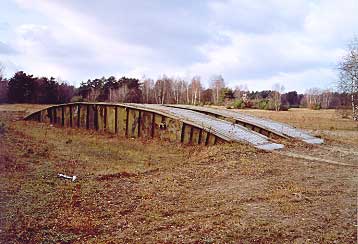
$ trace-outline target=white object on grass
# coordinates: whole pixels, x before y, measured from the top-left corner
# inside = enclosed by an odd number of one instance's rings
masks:
[[[75,176],[70,176],[62,174],[60,174],[59,172],[58,177],[68,179],[72,179],[70,180],[75,181],[77,177]]]

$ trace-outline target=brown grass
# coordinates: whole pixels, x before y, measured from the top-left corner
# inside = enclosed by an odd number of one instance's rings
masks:
[[[0,112],[0,119],[6,123],[5,133],[0,136],[0,242],[5,243],[355,243],[357,237],[356,226],[356,169],[329,165],[290,158],[277,154],[258,151],[245,145],[229,144],[210,147],[197,147],[183,146],[166,142],[137,140],[80,130],[58,128],[43,124],[15,120],[20,113]],[[78,180],[74,182],[58,178],[56,173],[64,173],[78,176]],[[327,135],[329,146],[337,146],[334,138]],[[306,150],[324,154],[320,147],[312,147]],[[345,143],[342,148],[355,149],[357,144]],[[347,155],[346,160],[356,160],[353,156]]]
[[[282,122],[290,124],[299,128],[307,129],[312,130],[347,130],[358,131],[358,123],[348,118],[342,118],[341,114],[337,111],[333,109],[312,110],[300,108],[298,109],[293,108],[287,111],[280,111],[280,112],[264,110],[250,109],[238,110],[240,111],[249,114]]]

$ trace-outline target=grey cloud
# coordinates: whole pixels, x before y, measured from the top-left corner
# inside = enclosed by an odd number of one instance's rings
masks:
[[[107,1],[103,4],[102,2],[90,5],[85,1],[67,1],[66,6],[91,16],[107,28],[113,37],[131,43],[147,47],[153,50],[156,55],[152,58],[158,61],[163,60],[167,63],[183,65],[203,61],[205,57],[198,51],[198,47],[210,40],[215,40],[217,34],[209,30],[208,11],[208,7],[205,1],[194,1],[190,2],[176,1]]]
[[[213,17],[213,23],[219,28],[223,28],[229,30],[233,30],[245,33],[264,33],[288,31],[298,31],[303,29],[304,25],[304,18],[308,11],[308,4],[302,0],[295,4],[292,4],[292,7],[284,7],[277,4],[277,1],[266,1],[262,2],[246,1],[215,1],[210,3],[211,14]]]
[[[63,43],[56,39],[54,33],[55,29],[52,29],[46,26],[31,25],[28,27],[22,28],[20,32],[21,37],[25,40],[30,41],[35,44],[42,57],[46,57],[52,60],[62,60],[71,59],[71,60],[80,58],[90,59],[96,57],[89,47],[81,45],[80,43],[72,42],[68,43]]]

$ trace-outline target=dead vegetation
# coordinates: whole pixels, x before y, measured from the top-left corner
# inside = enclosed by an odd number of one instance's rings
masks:
[[[287,111],[282,111],[278,112],[265,110],[251,109],[239,110],[242,112],[286,123],[288,123],[299,128],[311,130],[328,130],[332,131],[337,130],[358,131],[358,123],[347,117],[342,116],[339,111],[332,109],[313,110],[301,108],[297,109],[293,108]]]
[[[82,130],[57,128],[35,122],[13,121],[18,114],[0,113],[0,118],[5,124],[5,132],[0,135],[0,201],[0,242],[5,243],[355,243],[357,238],[356,207],[357,168],[329,165],[257,150],[244,145],[230,144],[207,147],[193,147],[174,144],[167,142],[136,140]],[[329,135],[323,134],[330,142],[325,147],[341,149],[345,161],[352,163],[357,159],[349,153],[358,147],[352,140],[344,144]],[[317,157],[325,151],[318,147],[303,148],[299,145],[291,148],[305,153],[313,151]],[[74,182],[56,177],[57,173],[75,174],[79,178]],[[334,156],[336,152],[330,152]]]

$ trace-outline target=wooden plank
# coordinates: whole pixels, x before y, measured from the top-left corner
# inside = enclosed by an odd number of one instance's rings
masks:
[[[94,126],[95,130],[97,130],[98,132],[99,128],[99,117],[98,106],[96,105],[94,105]]]
[[[77,127],[80,128],[81,126],[81,105],[77,105]]]
[[[104,105],[103,110],[104,108],[104,122],[103,120],[104,127],[103,125],[105,131],[107,128],[107,105]]]
[[[102,105],[98,105],[96,106],[97,120],[97,130],[100,131],[105,131],[105,113],[107,105],[104,105],[100,104]]]
[[[190,135],[192,130],[192,126],[190,125],[186,125],[184,129],[184,138],[183,143],[185,144],[189,144],[190,142]]]
[[[87,105],[86,108],[86,128],[89,129],[90,129],[90,105]]]
[[[185,137],[185,130],[186,124],[184,123],[182,123],[181,130],[181,143],[184,143]]]
[[[210,132],[207,132],[206,134],[205,145],[208,145],[209,143],[210,136]]]
[[[114,120],[115,126],[115,132],[117,135],[118,131],[118,108],[119,107],[115,106],[115,122]]]
[[[108,132],[112,133],[116,133],[116,121],[115,115],[116,107],[114,106],[107,106],[106,109],[106,126],[105,130]]]
[[[81,105],[80,123],[80,127],[85,128],[87,128],[87,110],[88,112],[87,107],[87,105]]]
[[[152,121],[153,116],[151,112],[141,111],[140,122],[140,126],[139,130],[140,135],[138,136],[145,138],[151,138],[152,136]]]
[[[50,123],[53,124],[54,118],[53,113],[53,109],[52,108],[48,108],[47,111],[48,115],[50,119]]]
[[[126,122],[125,131],[125,136],[128,137],[128,133],[129,119],[129,108],[126,108],[126,118],[125,122],[126,120],[125,124]]]
[[[199,140],[201,129],[196,127],[193,127],[192,132],[192,136],[191,134],[192,139],[191,140],[191,144],[199,144]]]
[[[182,124],[179,120],[170,118],[164,116],[162,119],[163,126],[165,123],[165,128],[160,129],[161,139],[166,140],[168,140],[172,142],[180,142],[181,140],[181,128]]]
[[[216,137],[217,138],[213,133],[212,135],[211,132],[208,140],[208,145],[215,145],[216,141]]]
[[[156,117],[155,113],[152,113],[152,117],[151,128],[151,138],[154,138],[155,124],[155,115]]]
[[[202,136],[203,132],[202,134],[203,130],[202,129],[198,129],[200,130],[199,133],[197,144],[199,144],[200,145],[202,140]]]
[[[189,131],[190,134],[189,139],[189,143],[192,143],[193,141],[193,135],[194,127],[192,126],[190,126],[190,133]]]
[[[61,125],[64,126],[65,126],[65,106],[61,106]]]
[[[127,130],[127,136],[130,137],[138,137],[139,114],[139,110],[135,109],[129,109],[128,112],[128,118],[127,125],[128,123]]]
[[[61,125],[62,123],[62,108],[60,107],[56,107],[56,123],[57,125]]]
[[[118,124],[118,134],[124,136],[126,136],[127,126],[127,111],[125,107],[118,107]]]
[[[69,117],[70,121],[69,119],[70,125],[70,127],[73,127],[73,106],[71,105],[69,105],[69,115],[70,119]]]
[[[141,123],[141,115],[142,113],[139,109],[138,111],[138,123],[137,121],[138,126],[137,137],[140,137]]]
[[[70,114],[70,105],[64,105],[62,106],[63,108],[63,119],[64,125],[62,126],[66,127],[70,127],[70,119],[71,121]]]

